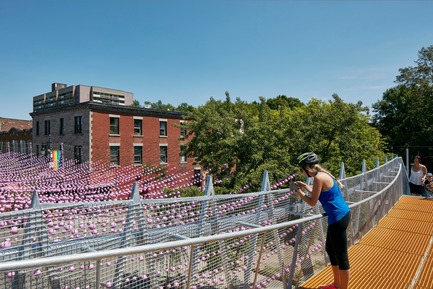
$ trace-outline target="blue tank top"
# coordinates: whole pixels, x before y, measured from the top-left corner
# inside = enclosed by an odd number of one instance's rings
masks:
[[[328,217],[328,224],[332,224],[338,221],[344,217],[350,210],[348,206],[343,197],[339,187],[335,179],[332,181],[334,182],[333,187],[327,190],[321,192],[319,199],[320,203],[322,204],[323,208],[326,213]]]

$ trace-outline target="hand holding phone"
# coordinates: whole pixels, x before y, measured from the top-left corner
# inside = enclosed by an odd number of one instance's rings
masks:
[[[290,190],[294,190],[295,191],[299,189],[299,187],[296,182],[291,182],[290,185]]]

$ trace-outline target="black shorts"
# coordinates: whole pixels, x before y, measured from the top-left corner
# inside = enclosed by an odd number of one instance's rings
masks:
[[[409,181],[410,190],[411,194],[421,195],[423,191],[423,186],[421,185],[417,185],[410,182]]]

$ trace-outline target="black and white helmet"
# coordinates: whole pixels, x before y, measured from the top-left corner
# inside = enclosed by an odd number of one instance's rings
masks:
[[[317,155],[313,152],[307,152],[298,156],[297,161],[297,165],[301,167],[307,164],[317,164],[319,161],[319,159]]]

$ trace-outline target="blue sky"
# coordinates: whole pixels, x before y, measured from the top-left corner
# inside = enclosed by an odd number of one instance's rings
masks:
[[[196,106],[205,104],[210,98],[225,99],[225,91],[229,92],[233,100],[238,97],[247,102],[257,101],[260,96],[271,98],[281,95],[299,98],[303,103],[314,97],[327,101],[335,92],[346,102],[355,103],[361,100],[367,107],[380,100],[387,88],[393,87],[399,68],[414,66],[421,48],[433,45],[433,1],[341,1],[187,0],[124,0],[29,1],[0,1],[0,99],[0,117],[31,119],[32,97],[50,91],[53,82],[99,86],[132,92],[141,105],[144,101],[169,103],[176,106],[184,102]]]

